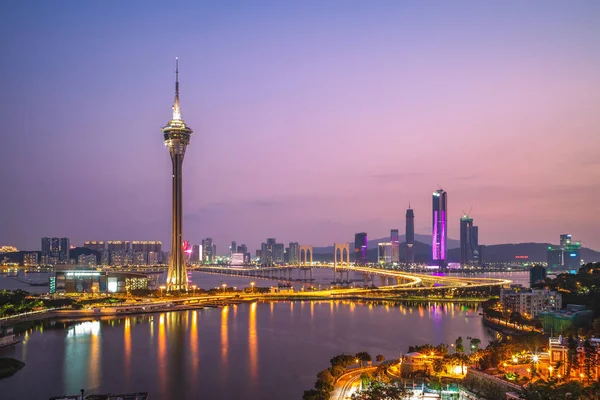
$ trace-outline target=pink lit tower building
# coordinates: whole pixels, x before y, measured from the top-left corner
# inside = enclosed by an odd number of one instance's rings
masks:
[[[432,203],[432,256],[433,262],[441,268],[445,268],[447,264],[447,212],[447,193],[442,189],[433,192]]]
[[[172,118],[167,125],[162,130],[164,138],[164,144],[168,147],[172,163],[172,232],[171,249],[169,265],[167,277],[167,290],[180,290],[187,291],[188,287],[188,281],[182,236],[182,166],[186,148],[189,143],[192,132],[193,133],[192,129],[187,126],[181,117],[179,94],[178,67],[178,61],[176,58],[176,72],[175,95]]]

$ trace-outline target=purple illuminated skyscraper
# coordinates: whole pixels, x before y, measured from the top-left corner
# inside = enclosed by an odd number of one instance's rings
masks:
[[[432,211],[432,256],[433,262],[441,267],[446,267],[447,250],[446,248],[447,238],[447,193],[442,189],[440,189],[433,193]]]
[[[368,245],[367,232],[355,233],[355,250],[354,248],[355,256],[355,261],[356,265],[366,265],[368,260],[367,257]]]

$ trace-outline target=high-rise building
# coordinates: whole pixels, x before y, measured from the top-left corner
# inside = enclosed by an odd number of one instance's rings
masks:
[[[237,252],[237,245],[235,241],[233,241],[231,242],[230,251],[230,258],[232,254]]]
[[[248,250],[246,245],[244,244],[240,244],[242,245],[237,246],[237,251],[238,253],[242,253],[244,254],[248,253]]]
[[[581,246],[580,242],[573,242],[571,234],[560,234],[560,247],[562,251],[562,267],[571,270],[578,270],[581,265]]]
[[[136,252],[140,252],[144,253],[153,252],[160,253],[162,250],[162,241],[133,241],[131,244],[131,248]]]
[[[447,241],[447,193],[442,189],[433,192],[432,203],[432,258],[434,262],[441,267],[446,267],[447,251],[446,245]]]
[[[532,286],[537,283],[542,282],[544,281],[547,275],[546,268],[541,265],[534,265],[534,266],[530,268],[529,274],[530,278],[530,286]]]
[[[406,252],[406,263],[409,264],[414,263],[414,213],[409,203],[409,207],[406,211],[406,226],[405,230]]]
[[[391,250],[391,263],[399,263],[400,261],[399,237],[399,233],[398,229],[392,229],[391,232],[390,236]]]
[[[392,258],[393,246],[391,242],[381,242],[383,243],[378,243],[378,263],[388,264],[392,262]]]
[[[289,261],[288,259],[289,264],[295,265],[299,263],[299,243],[297,242],[290,242],[289,245]]]
[[[68,264],[70,255],[70,242],[69,238],[61,238],[55,237],[51,238],[45,237],[41,239],[42,249],[42,263],[45,264]]]
[[[284,263],[284,244],[282,243],[275,243],[273,247],[273,262],[276,264],[280,264]]]
[[[475,264],[479,264],[480,259],[478,237],[478,227],[473,225],[473,218],[471,218],[467,215],[463,215],[460,220],[460,251],[461,249],[460,261],[461,265]]]
[[[367,232],[355,233],[355,245],[354,243],[355,263],[357,265],[366,265],[368,261],[367,255],[368,249],[368,243]]]
[[[178,62],[176,59],[176,71],[175,94],[172,117],[167,126],[163,127],[162,130],[165,145],[168,147],[172,165],[172,217],[171,248],[169,266],[167,276],[167,289],[180,290],[187,290],[188,286],[188,277],[186,268],[185,257],[183,250],[182,223],[183,208],[182,195],[182,170],[184,157],[187,145],[189,144],[191,135],[193,132],[191,128],[187,126],[181,117],[179,95]]]
[[[192,245],[192,251],[190,255],[190,262],[194,262],[196,263],[200,261],[200,257],[202,246],[200,245]]]
[[[148,252],[147,255],[147,264],[150,265],[158,265],[159,261],[159,254],[161,253],[152,252]]]
[[[212,256],[213,262],[216,262],[217,252],[217,248],[215,243],[213,243],[212,246]]]
[[[29,253],[25,253],[24,256],[24,265],[27,266],[37,266],[38,264],[38,253],[36,252],[31,252]]]
[[[274,249],[276,242],[276,238],[268,238],[266,243],[262,243],[261,248],[261,264],[264,265],[269,266],[274,264]]]
[[[203,262],[206,263],[213,263],[214,259],[212,238],[207,238],[203,240],[202,239],[203,258]]]
[[[104,241],[99,241],[94,240],[90,241],[85,241],[83,247],[93,250],[102,252],[106,247],[106,245]]]

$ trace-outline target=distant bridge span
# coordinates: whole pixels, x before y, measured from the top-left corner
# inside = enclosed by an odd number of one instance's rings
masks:
[[[379,275],[385,279],[386,284],[378,287],[377,291],[412,290],[417,291],[422,290],[460,288],[480,288],[506,285],[511,283],[511,280],[487,278],[436,276],[424,274],[362,266],[342,266],[338,265],[337,270],[340,274],[353,272],[364,274],[365,278]],[[312,281],[312,268],[319,268],[334,269],[333,264],[315,264],[306,266],[294,265],[264,267],[246,266],[238,267],[210,266],[197,267],[193,270],[208,273],[286,281]],[[363,291],[368,289],[346,288],[333,289],[329,291],[340,290],[345,293]],[[299,276],[304,273],[304,279],[292,279],[293,270],[298,270]],[[389,284],[390,279],[396,281]]]

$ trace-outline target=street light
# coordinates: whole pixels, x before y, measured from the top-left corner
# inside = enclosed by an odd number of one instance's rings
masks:
[[[223,288],[223,293],[225,293],[225,289],[227,285],[224,283],[221,285]]]
[[[251,288],[251,292],[254,293],[254,287],[255,283],[253,280],[251,283],[250,281]]]
[[[193,295],[195,295],[195,290],[197,287],[197,285],[192,285],[191,287],[193,291]]]
[[[161,298],[163,295],[163,290],[167,287],[163,285],[159,287],[161,291]]]
[[[551,366],[548,367],[549,374],[550,378],[552,375],[553,367]]]

